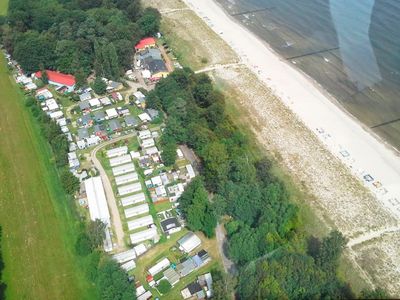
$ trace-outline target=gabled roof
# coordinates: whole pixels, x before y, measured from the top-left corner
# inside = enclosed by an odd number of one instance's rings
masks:
[[[201,291],[202,289],[198,282],[193,282],[189,284],[186,287],[189,291],[191,294],[192,295],[193,295]]]
[[[153,58],[154,59],[162,59],[162,55],[160,50],[156,48],[151,48],[153,49],[148,49],[141,52],[140,55],[140,59],[143,60],[149,57]]]
[[[136,50],[140,50],[152,45],[153,45],[157,42],[156,41],[155,39],[151,37],[146,37],[148,38],[144,38],[141,40],[139,42],[135,47]]]
[[[121,125],[119,121],[117,120],[110,120],[109,123],[110,128],[114,131],[117,130],[121,129]]]
[[[155,59],[151,57],[149,57],[144,60],[144,67],[149,70],[150,70],[151,74],[157,73],[160,72],[166,72],[168,71],[163,60],[159,59]]]
[[[176,228],[181,226],[177,219],[174,217],[172,218],[166,219],[164,220],[160,223],[164,232],[166,232],[170,230],[171,229]]]
[[[76,81],[74,76],[69,74],[66,74],[54,71],[48,70],[46,70],[46,75],[47,73],[48,80],[63,85],[67,86],[71,86],[75,85]],[[43,72],[39,71],[35,73],[35,75],[37,78],[41,78],[42,74],[41,73]]]

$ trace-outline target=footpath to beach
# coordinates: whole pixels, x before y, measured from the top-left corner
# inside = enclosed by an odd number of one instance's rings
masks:
[[[267,45],[225,13],[223,9],[211,0],[146,0],[148,4],[160,9],[163,16],[163,31],[168,38],[172,48],[179,52],[184,63],[191,66],[196,72],[206,72],[211,76],[233,106],[239,112],[236,116],[239,125],[251,129],[261,147],[270,153],[308,196],[305,201],[314,213],[310,225],[320,234],[327,228],[338,228],[349,240],[345,254],[344,275],[360,289],[367,284],[371,287],[375,284],[385,287],[394,295],[400,295],[400,283],[397,279],[400,274],[400,255],[398,251],[400,243],[400,161],[395,151],[384,145],[367,131],[354,119],[334,104],[335,100],[330,98],[315,82],[294,68],[292,63],[282,60]]]

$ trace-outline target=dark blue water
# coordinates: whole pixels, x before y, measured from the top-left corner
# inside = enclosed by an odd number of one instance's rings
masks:
[[[400,0],[218,0],[231,14],[250,29],[269,43],[273,49],[313,78],[337,99],[343,107],[374,131],[398,149],[400,149]]]

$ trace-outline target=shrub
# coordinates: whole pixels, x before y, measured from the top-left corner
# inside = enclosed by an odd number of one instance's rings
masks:
[[[164,279],[160,281],[158,287],[157,286],[158,291],[162,294],[166,294],[167,293],[171,290],[172,286],[171,285],[167,280]]]

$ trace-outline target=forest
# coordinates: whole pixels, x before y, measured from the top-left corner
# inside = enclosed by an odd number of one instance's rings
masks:
[[[225,109],[225,100],[223,95],[215,89],[210,78],[204,74],[195,74],[188,68],[175,71],[157,84],[156,88],[147,95],[147,106],[164,111],[166,116],[166,126],[161,142],[165,164],[174,165],[177,145],[185,144],[192,148],[201,160],[201,176],[190,184],[179,200],[189,228],[203,231],[206,236],[213,237],[218,220],[224,220],[228,238],[228,255],[235,262],[239,269],[239,276],[236,292],[241,299],[308,299],[312,298],[343,299],[356,297],[348,284],[336,276],[340,257],[346,245],[346,239],[338,231],[332,231],[330,235],[321,240],[317,238],[304,236],[299,218],[298,207],[290,201],[290,196],[283,182],[274,176],[271,171],[272,164],[269,158],[254,154],[250,146],[251,140],[237,128]],[[383,298],[388,295],[380,289],[375,291],[363,291],[362,297],[367,298],[372,295]],[[221,288],[214,298],[226,299],[226,288]]]
[[[20,64],[25,72],[30,73],[45,69],[56,70],[76,76],[78,85],[82,85],[87,77],[94,70],[97,76],[103,76],[115,80],[120,77],[124,70],[131,68],[131,62],[134,46],[142,37],[155,34],[159,30],[160,14],[156,9],[142,7],[140,0],[39,0],[35,1],[17,0],[10,0],[8,14],[1,32],[4,46]]]

